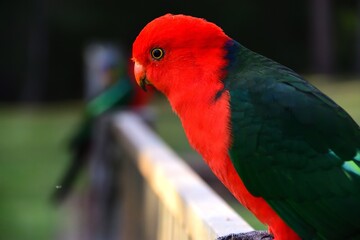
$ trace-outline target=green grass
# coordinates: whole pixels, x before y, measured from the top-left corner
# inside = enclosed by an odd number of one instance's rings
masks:
[[[52,190],[54,190],[61,173],[64,169],[68,157],[65,149],[65,145],[68,137],[77,118],[76,109],[57,106],[46,108],[38,108],[10,107],[0,106],[0,131],[2,135],[0,139],[0,191],[1,195],[0,202],[0,239],[24,240],[28,239],[41,240],[54,239],[54,234],[60,215],[59,210],[55,208],[49,202],[49,196]]]

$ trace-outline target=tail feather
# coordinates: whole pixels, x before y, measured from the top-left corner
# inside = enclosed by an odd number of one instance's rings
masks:
[[[73,156],[68,167],[65,172],[60,182],[57,186],[55,190],[52,194],[51,197],[51,201],[55,203],[56,204],[58,204],[62,202],[66,199],[73,188],[76,181],[80,173],[87,163],[87,160],[88,144],[84,144],[82,147],[78,148],[76,152]]]

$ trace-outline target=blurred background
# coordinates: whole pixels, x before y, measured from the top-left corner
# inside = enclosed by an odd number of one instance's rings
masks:
[[[0,239],[59,239],[66,214],[62,208],[55,207],[49,200],[70,160],[71,154],[67,148],[68,143],[84,116],[87,101],[96,95],[89,90],[89,82],[103,81],[101,77],[89,80],[97,74],[88,72],[89,49],[96,44],[114,47],[122,60],[121,74],[127,75],[127,63],[130,56],[132,43],[139,32],[150,20],[166,13],[182,13],[204,18],[222,27],[227,34],[249,48],[275,60],[299,72],[336,101],[352,115],[356,121],[360,123],[360,0],[262,1],[258,0],[224,1],[140,0],[136,1],[54,0],[16,0],[0,2],[0,134]],[[155,95],[150,103],[157,115],[155,123],[158,133],[185,159],[199,159],[188,145],[179,123],[162,96]],[[83,176],[76,184],[76,192],[82,192],[87,179]],[[106,89],[103,82],[96,87]],[[197,164],[191,163],[200,171]]]

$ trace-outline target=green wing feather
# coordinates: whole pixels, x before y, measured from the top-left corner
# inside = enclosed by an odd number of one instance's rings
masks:
[[[228,47],[230,63],[224,84],[230,95],[231,119],[233,144],[230,150],[230,156],[237,171],[247,188],[253,195],[263,197],[282,218],[304,239],[360,239],[360,128],[350,116],[334,102],[291,70],[273,61],[246,49],[236,42],[231,42]]]
[[[70,145],[71,149],[75,149],[79,147],[91,137],[92,129],[93,125],[97,118],[108,111],[113,110],[119,107],[126,107],[130,102],[133,97],[134,93],[133,89],[134,87],[131,83],[131,79],[124,77],[119,79],[115,84],[106,89],[98,95],[91,100],[89,102],[86,106],[82,119],[71,140]]]
[[[92,142],[93,128],[97,120],[102,114],[120,107],[126,107],[131,101],[134,96],[134,87],[129,78],[123,77],[113,85],[102,92],[87,104],[84,115],[79,124],[70,141],[70,148],[72,156],[68,166],[63,175],[59,185],[63,188],[58,189],[53,193],[52,198],[54,201],[59,202],[66,198],[72,187],[79,173],[87,162],[87,155]]]

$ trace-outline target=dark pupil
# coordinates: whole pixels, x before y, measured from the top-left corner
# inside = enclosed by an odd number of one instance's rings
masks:
[[[162,55],[162,51],[158,49],[154,49],[156,50],[153,50],[153,57],[156,58],[160,58]]]

